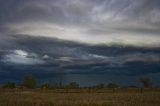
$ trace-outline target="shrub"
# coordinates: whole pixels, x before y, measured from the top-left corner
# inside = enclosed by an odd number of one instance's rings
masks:
[[[13,82],[8,82],[6,83],[1,87],[5,88],[12,89],[16,87],[15,83]]]

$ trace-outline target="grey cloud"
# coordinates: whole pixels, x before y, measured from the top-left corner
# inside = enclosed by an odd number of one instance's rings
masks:
[[[96,67],[100,65],[100,68],[102,68],[102,66],[109,67],[107,68],[112,67],[116,67],[114,68],[121,67],[126,67],[125,65],[130,62],[144,62],[144,63],[146,62],[153,63],[151,62],[158,63],[160,62],[160,55],[152,54],[148,53],[146,54],[138,53],[134,53],[132,54],[122,55],[113,57],[108,56],[104,56],[92,54],[89,54],[87,58],[87,55],[85,59],[81,59],[80,57],[79,61],[74,61],[74,59],[71,60],[73,61],[67,64],[64,64],[64,67],[68,67],[81,66],[81,67],[85,66]]]
[[[153,16],[152,13],[153,11],[157,11],[158,14],[159,12],[159,5],[158,7],[159,1],[157,0],[150,1],[148,0],[133,0],[120,0],[122,1],[115,0],[111,0],[103,1],[105,0],[95,1],[89,0],[85,1],[71,0],[65,0],[56,1],[58,0],[48,1],[50,0],[44,1],[39,1],[35,0],[31,1],[17,1],[11,0],[10,2],[8,1],[4,1],[2,0],[3,7],[1,7],[1,12],[2,18],[6,19],[9,18],[14,21],[19,21],[24,20],[21,22],[28,20],[34,20],[49,21],[53,21],[53,23],[61,22],[71,24],[82,24],[80,23],[87,24],[91,24],[91,21],[92,17],[97,17],[97,15],[104,16],[106,14],[110,15],[107,13],[113,13],[113,15],[109,16],[112,20],[116,19],[116,17],[123,18],[123,17],[127,17],[128,18],[124,20],[132,19],[130,20],[131,22],[133,18],[134,20],[132,21],[140,21],[150,20],[150,21],[156,17],[157,20],[159,16],[155,13]],[[92,21],[93,25],[95,23],[96,25],[96,22]],[[11,6],[12,10],[7,6]]]
[[[17,42],[7,47],[9,45],[2,45],[0,46],[6,49],[0,51],[0,69],[8,73],[19,73],[23,74],[27,73],[32,72],[39,75],[41,73],[42,75],[47,74],[51,74],[55,75],[60,73],[64,75],[71,74],[100,74],[125,75],[125,76],[132,75],[130,76],[139,75],[144,75],[152,73],[159,73],[159,69],[160,57],[159,52],[160,54],[160,48],[138,48],[132,47],[114,46],[94,45],[96,46],[91,45],[87,45],[74,42],[70,42],[68,41],[48,38],[42,37],[22,36],[8,36],[11,42]],[[15,54],[14,56],[13,50],[21,50],[26,51],[29,56],[20,56],[20,60],[24,62],[28,61],[31,62],[33,67],[30,67],[30,65],[26,65],[29,63],[21,64],[15,64],[15,61],[11,61],[11,57],[15,59]],[[4,62],[5,58],[8,54],[10,58]],[[37,61],[43,61],[43,64],[37,64]],[[46,54],[49,58],[45,59],[43,58]],[[36,62],[34,61],[31,60],[36,59]],[[20,62],[17,58],[16,60]],[[24,54],[26,53],[21,53]],[[19,55],[18,58],[19,60]]]
[[[24,0],[1,0],[0,3],[0,42],[0,57],[1,61],[8,53],[10,57],[10,51],[20,49],[28,52],[29,53],[34,53],[41,57],[46,63],[45,67],[42,66],[43,70],[47,70],[52,71],[52,68],[64,67],[65,68],[80,66],[85,69],[89,67],[89,71],[93,70],[90,68],[99,67],[102,69],[105,67],[105,69],[112,70],[111,68],[116,67],[119,69],[118,67],[128,67],[128,63],[137,62],[145,63],[149,62],[157,64],[159,63],[160,53],[159,47],[154,44],[147,49],[148,45],[143,48],[130,47],[130,45],[123,46],[119,44],[126,39],[130,41],[133,38],[127,38],[128,37],[136,35],[138,37],[134,40],[139,40],[140,36],[143,38],[141,44],[152,41],[150,39],[145,41],[145,38],[148,36],[159,43],[159,39],[160,29],[159,23],[160,15],[159,17],[160,9],[159,5],[160,3],[158,0],[91,0],[87,0],[83,1],[77,0]],[[123,37],[117,45],[102,45],[104,44],[96,45],[88,45],[71,41],[47,38],[47,34],[42,37],[38,36],[18,35],[8,34],[10,30],[10,27],[22,27],[27,24],[31,28],[36,22],[41,28],[38,32],[42,31],[44,26],[43,22],[52,24],[65,30],[72,29],[77,31],[71,33],[77,36],[75,32],[80,33],[85,35],[84,40],[87,42],[95,37],[95,40],[99,43],[103,38],[99,40],[98,38],[105,37],[104,39],[108,40],[110,36],[115,38],[110,40],[119,41],[118,37],[125,35],[126,38]],[[121,68],[120,70],[126,70],[125,68]],[[72,40],[73,36],[68,39]],[[113,36],[112,34],[118,34]],[[158,48],[153,48],[156,46]],[[26,27],[23,28],[26,30]],[[126,69],[130,70],[131,68]]]
[[[12,78],[16,80],[24,75],[31,73],[41,79],[52,79],[62,77],[66,80],[69,79],[73,81],[79,78],[80,75],[84,82],[92,83],[94,80],[88,81],[89,78],[93,78],[96,82],[98,75],[104,83],[105,78],[114,76],[112,79],[119,81],[122,77],[120,76],[125,76],[124,79],[129,77],[129,78],[137,76],[152,74],[158,75],[160,67],[160,1],[158,0],[0,0],[0,79],[10,79]],[[17,54],[14,50],[22,50],[23,52]],[[82,76],[88,76],[84,80]],[[123,83],[129,82],[122,80]],[[119,79],[115,78],[119,77]]]
[[[1,61],[7,64],[11,64],[9,63],[14,64],[19,64],[30,65],[41,64],[45,64],[45,61],[44,61],[35,54],[34,53],[30,53],[30,54],[25,51],[21,50],[14,50],[12,51],[8,54],[7,54],[3,57]]]
[[[122,1],[114,0],[87,0],[83,1],[75,0],[51,0],[53,1],[48,0],[42,1],[44,0],[26,0],[28,1],[20,0],[14,0],[8,1],[1,0],[0,16],[0,31],[5,31],[6,33],[25,34],[30,34],[36,36],[40,35],[61,38],[69,40],[79,41],[79,42],[83,41],[86,43],[97,44],[97,42],[102,44],[104,43],[108,45],[113,43],[121,45],[145,46],[148,47],[148,45],[141,39],[137,41],[138,37],[146,37],[146,39],[151,39],[147,36],[154,36],[155,39],[159,39],[160,29],[160,19],[160,14],[159,1],[157,0],[149,1],[151,0],[120,0]],[[149,41],[152,47],[159,45],[158,41],[153,40]],[[129,40],[134,38],[134,42],[126,42]],[[138,36],[136,38],[132,37],[134,34]],[[124,35],[130,38],[123,38]],[[115,39],[120,38],[119,41]],[[84,39],[88,39],[85,42]],[[75,37],[73,40],[73,35]],[[60,28],[58,29],[54,27]],[[51,24],[48,26],[46,25]]]

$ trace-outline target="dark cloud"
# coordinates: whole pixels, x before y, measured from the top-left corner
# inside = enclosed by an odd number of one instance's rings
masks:
[[[79,73],[79,74],[83,73],[85,74],[89,73],[92,74],[96,73],[103,74],[101,73],[112,74],[133,75],[137,75],[153,73],[159,73],[159,67],[160,57],[159,52],[160,54],[160,49],[158,48],[138,48],[130,47],[112,46],[110,47],[102,45],[103,46],[96,46],[80,44],[80,43],[66,41],[41,37],[34,37],[29,36],[25,36],[17,38],[15,37],[17,36],[11,36],[12,40],[10,41],[15,42],[17,42],[13,45],[10,45],[10,48],[6,48],[8,45],[3,45],[5,49],[0,51],[1,61],[6,67],[2,67],[3,65],[1,64],[1,68],[2,72],[3,70],[7,71],[7,65],[11,66],[12,68],[8,70],[31,70],[29,71],[39,70],[42,72],[48,72],[52,73],[57,72],[58,69],[61,68],[64,70],[63,73],[68,74]],[[23,61],[33,63],[33,67],[32,68],[28,65],[20,64],[19,61]],[[36,61],[44,61],[44,64],[38,65],[40,64],[35,64],[34,62],[38,62]],[[11,59],[5,61],[6,57],[6,56],[10,56],[13,55]],[[18,51],[23,51],[18,54],[14,54],[15,50]],[[28,53],[26,54],[31,57],[29,57],[23,56],[24,53]],[[46,55],[49,57],[45,59],[43,57]],[[19,65],[24,65],[23,67],[19,67]],[[21,60],[17,60],[18,62],[14,59],[19,59]],[[35,56],[36,53],[36,57],[31,56],[33,55]],[[17,64],[13,64],[14,61]],[[12,64],[9,61],[11,60]],[[137,64],[140,63],[142,64]]]
[[[154,61],[149,59],[151,58],[146,59],[147,55],[148,57],[152,57],[151,55],[158,53],[159,55],[159,52],[155,52],[154,50],[146,50],[148,54],[145,53],[141,55],[141,57],[137,56],[137,59],[133,60],[127,61],[123,64],[119,64],[119,62],[124,62],[123,60],[127,59],[120,55],[118,56],[116,60],[109,60],[109,62],[99,59],[91,58],[87,60],[85,58],[84,60],[80,58],[76,59],[72,59],[72,62],[64,61],[65,60],[59,61],[56,60],[60,58],[62,58],[61,53],[57,51],[59,54],[58,58],[57,56],[48,60],[46,60],[47,64],[37,65],[33,64],[35,65],[29,66],[31,65],[16,64],[12,64],[1,62],[0,63],[0,70],[1,81],[6,81],[11,80],[18,81],[22,80],[22,79],[24,75],[32,73],[40,82],[42,79],[42,82],[47,81],[59,82],[60,79],[63,78],[65,83],[66,80],[67,81],[76,81],[78,82],[84,78],[82,77],[88,76],[92,76],[87,78],[84,79],[87,81],[80,83],[83,85],[86,83],[95,84],[94,81],[99,80],[99,78],[104,75],[109,77],[106,77],[100,80],[101,83],[104,82],[106,83],[105,80],[108,80],[108,82],[112,81],[113,83],[113,80],[109,80],[108,78],[112,76],[115,76],[111,79],[115,78],[114,82],[120,81],[124,83],[123,77],[130,77],[126,79],[129,79],[133,77],[137,77],[143,75],[149,75],[153,74],[155,75],[159,73],[160,65],[159,66],[159,61]],[[116,79],[119,75],[123,78],[120,80]],[[130,57],[128,57],[128,59],[133,58],[135,58],[135,56],[130,55]],[[94,80],[90,82],[90,79],[94,76],[97,78],[94,78]],[[143,52],[141,51],[134,51],[133,49],[134,53],[132,54],[137,54],[137,52]],[[52,51],[48,51],[48,53],[52,54]],[[36,50],[32,52],[35,52],[40,53],[41,51],[37,52]],[[5,54],[1,54],[3,58]],[[68,78],[71,80],[68,80],[67,76],[71,76]],[[140,59],[145,59],[144,62]],[[77,76],[75,79],[74,80],[74,76]],[[128,54],[126,50],[125,54]],[[117,60],[121,58],[121,61]],[[160,58],[160,57],[156,57],[156,58]],[[80,78],[78,76],[82,76]],[[127,84],[126,80],[125,83]],[[99,77],[97,77],[95,76],[99,76]],[[107,46],[106,49],[108,48]],[[80,54],[83,55],[85,54]]]
[[[8,0],[1,0],[0,3],[0,75],[1,79],[6,80],[12,77],[13,79],[20,80],[19,76],[23,76],[28,73],[32,73],[41,79],[46,79],[51,80],[53,76],[57,78],[61,76],[66,79],[70,80],[76,76],[79,80],[84,81],[78,76],[84,75],[92,76],[96,75],[98,76],[103,75],[114,76],[114,78],[118,76],[123,76],[123,78],[129,77],[131,78],[143,75],[159,74],[160,64],[160,10],[160,1],[156,0],[86,0],[82,1],[78,0]],[[109,78],[114,81],[118,79]],[[15,51],[21,52],[19,54]]]

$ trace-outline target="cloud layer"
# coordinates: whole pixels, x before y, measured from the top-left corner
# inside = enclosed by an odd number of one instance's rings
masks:
[[[40,0],[26,0],[28,1],[20,0],[2,0],[1,3],[0,13],[1,15],[0,19],[1,25],[0,27],[4,32],[12,34],[25,34],[33,36],[41,36],[57,38],[67,40],[80,42],[90,44],[96,44],[115,45],[113,44],[122,45],[128,45],[142,47],[159,47],[160,43],[160,7],[159,9],[160,2],[157,0],[123,0],[120,1],[116,0],[81,0],[83,1],[75,0],[44,0],[46,1]]]
[[[86,73],[93,74],[103,74],[101,73],[109,74],[134,75],[139,75],[155,73],[159,73],[160,63],[160,48],[145,48],[127,47],[117,46],[91,45],[87,45],[79,43],[66,41],[62,40],[42,37],[33,37],[24,35],[18,38],[15,36],[10,36],[10,45],[1,43],[1,48],[5,48],[0,51],[1,69],[8,71],[8,69],[6,69],[7,65],[12,66],[13,69],[9,69],[12,70],[26,70],[41,70],[41,72],[47,72],[56,73],[62,69],[64,74],[88,74]],[[25,67],[17,67],[22,64]],[[32,65],[33,67],[28,66],[26,65]],[[3,63],[5,66],[4,68]]]
[[[26,74],[31,73],[37,76],[40,80],[44,79],[51,80],[62,77],[66,80],[77,80],[81,82],[90,84],[95,81],[99,81],[103,82],[108,81],[120,81],[125,83],[124,80],[128,83],[139,76],[148,75],[157,79],[156,81],[160,80],[157,76],[159,75],[160,71],[160,0],[0,0],[0,79],[3,80],[12,79],[18,80]]]

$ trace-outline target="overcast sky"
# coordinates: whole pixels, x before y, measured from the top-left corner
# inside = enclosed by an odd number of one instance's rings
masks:
[[[97,75],[106,73],[109,76],[123,75],[123,78],[130,76],[156,75],[159,73],[160,69],[160,0],[0,0],[0,70],[0,75],[2,76],[7,75],[1,80],[6,80],[12,73],[27,73],[26,70],[30,69],[31,73],[36,73],[37,70],[42,70],[40,76],[46,72],[46,78],[51,73],[55,73],[60,69],[64,69],[63,73],[77,74],[79,75],[83,74],[86,75],[95,74]],[[79,81],[85,77],[78,77]],[[106,81],[106,78],[100,80]],[[71,76],[69,80],[73,80]],[[115,81],[114,77],[111,77]]]
[[[0,14],[1,30],[8,34],[24,34],[28,35],[37,36],[53,37],[68,40],[81,42],[91,44],[105,44],[109,45],[114,44],[126,45],[139,46],[143,46],[147,47],[150,46],[155,47],[160,46],[160,1],[158,0],[113,0],[26,0],[0,0]]]

